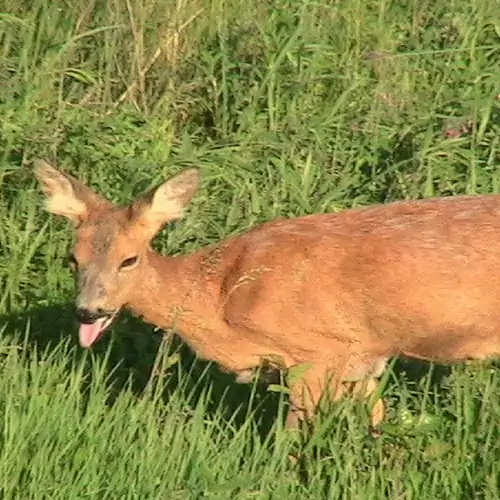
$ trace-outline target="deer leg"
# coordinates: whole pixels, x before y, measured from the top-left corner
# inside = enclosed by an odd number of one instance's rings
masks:
[[[350,383],[350,389],[351,393],[359,398],[369,398],[378,389],[378,381],[374,378],[367,379],[369,380]],[[370,418],[372,427],[377,427],[384,418],[385,414],[385,406],[383,400],[379,397],[374,404],[371,411]]]
[[[346,391],[346,387],[337,379],[333,376],[334,372],[326,367],[320,367],[316,366],[311,368],[308,372],[290,387],[290,408],[287,416],[286,425],[289,428],[295,428],[299,426],[300,422],[312,420],[316,412],[320,401],[323,397],[327,397],[332,401],[339,399]]]
[[[336,377],[332,377],[332,370],[315,368],[308,373],[290,388],[290,406],[286,421],[286,427],[289,429],[295,429],[300,427],[301,422],[307,421],[311,421],[315,414],[322,397],[327,396],[331,401],[335,401],[350,392],[365,397],[369,397],[376,389],[378,385],[377,381],[373,378],[363,381],[343,383]],[[379,399],[375,404],[371,413],[371,419],[372,427],[375,427],[383,418],[385,412],[383,400]],[[300,455],[289,454],[290,463],[297,464],[300,459]],[[325,388],[329,390],[325,393]],[[371,434],[374,435],[373,429]]]
[[[291,407],[288,414],[286,423],[287,427],[293,428],[298,426],[300,421],[311,420],[322,397],[327,397],[333,402],[350,392],[354,394],[359,398],[369,398],[376,390],[378,386],[377,378],[381,376],[385,368],[387,358],[364,358],[355,358],[355,362],[347,363],[341,375],[329,365],[314,366],[299,380],[290,389]],[[385,408],[383,400],[379,398],[375,403],[371,411],[371,424],[374,428],[383,420],[385,413]]]

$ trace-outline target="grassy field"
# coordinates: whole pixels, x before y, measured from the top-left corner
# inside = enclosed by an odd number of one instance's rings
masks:
[[[0,418],[0,495],[2,499],[349,499],[500,499],[500,374],[493,364],[440,368],[397,362],[383,391],[390,410],[381,438],[366,436],[367,409],[348,400],[337,405],[303,446],[304,466],[295,468],[286,457],[296,444],[283,427],[284,395],[237,384],[210,364],[195,359],[184,345],[133,318],[124,316],[91,352],[78,348],[72,311],[73,281],[65,260],[73,237],[69,225],[45,213],[30,167],[33,158],[43,156],[85,180],[115,201],[124,202],[188,165],[202,168],[204,183],[185,220],[168,228],[156,241],[157,249],[172,254],[191,251],[272,218],[329,211],[396,199],[499,191],[500,23],[497,3],[484,0],[417,1],[359,0],[302,2],[290,0],[109,0],[20,0],[0,0]]]

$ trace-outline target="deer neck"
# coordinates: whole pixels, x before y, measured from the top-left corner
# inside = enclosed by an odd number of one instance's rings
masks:
[[[143,318],[147,322],[155,325],[163,329],[174,329],[182,333],[196,326],[196,319],[199,315],[198,310],[200,303],[204,303],[203,294],[203,287],[198,283],[194,272],[196,265],[196,254],[172,257],[163,256],[151,250],[147,255],[145,266],[141,274],[141,280],[127,306],[132,313]]]

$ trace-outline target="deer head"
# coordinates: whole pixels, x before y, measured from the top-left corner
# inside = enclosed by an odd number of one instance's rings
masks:
[[[76,241],[69,258],[70,262],[76,273],[77,290],[76,301],[76,315],[80,323],[79,336],[82,347],[89,347],[111,323],[122,307],[126,306],[142,278],[151,251],[150,242],[166,223],[183,217],[185,209],[198,189],[200,178],[199,169],[189,169],[173,177],[126,207],[118,207],[72,176],[57,169],[45,161],[37,160],[34,166],[35,175],[39,182],[46,199],[45,207],[51,213],[62,216],[71,221],[76,229]]]

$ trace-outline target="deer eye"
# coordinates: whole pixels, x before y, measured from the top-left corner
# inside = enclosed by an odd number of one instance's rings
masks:
[[[138,256],[133,256],[135,257],[131,257],[124,260],[122,262],[120,265],[119,269],[123,269],[131,267],[135,265],[138,261]]]
[[[78,267],[78,263],[73,253],[71,253],[68,257],[67,261],[68,261],[69,266],[73,269],[75,269]]]

